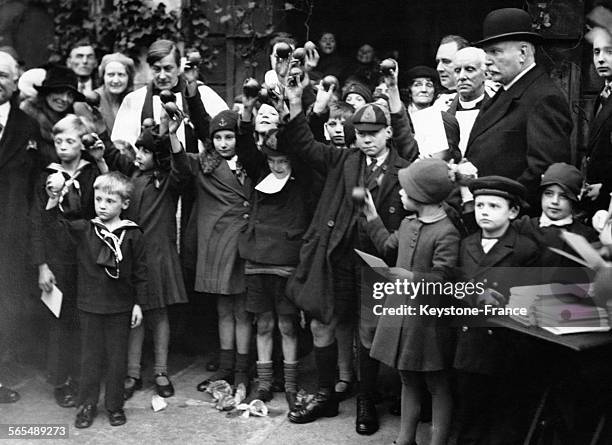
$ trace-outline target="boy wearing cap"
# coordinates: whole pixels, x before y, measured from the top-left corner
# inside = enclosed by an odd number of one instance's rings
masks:
[[[488,176],[474,180],[469,187],[474,196],[475,219],[481,230],[462,240],[459,259],[460,282],[475,281],[487,286],[483,293],[465,296],[464,302],[477,308],[484,305],[503,306],[507,303],[509,287],[520,284],[517,277],[508,277],[508,267],[527,267],[535,265],[538,259],[538,246],[526,236],[520,234],[511,224],[525,205],[526,188],[516,181],[500,176]],[[516,406],[518,398],[510,400],[509,391],[519,392],[520,388],[513,386],[512,373],[517,371],[517,363],[513,362],[521,344],[504,329],[469,328],[465,325],[459,332],[453,368],[457,370],[457,394],[456,425],[457,444],[494,443],[503,436],[488,436],[494,432],[487,431],[493,423],[504,423],[521,410],[525,411],[525,406]]]
[[[360,213],[362,202],[355,202],[350,198],[354,187],[363,187],[369,190],[383,222],[389,230],[396,230],[405,215],[398,193],[397,171],[409,164],[393,149],[389,149],[388,142],[392,134],[385,112],[378,105],[369,104],[360,108],[352,118],[356,133],[355,147],[345,149],[337,149],[315,141],[302,110],[301,87],[288,86],[286,92],[290,106],[290,119],[279,135],[279,148],[297,156],[325,177],[322,193],[311,224],[305,235],[296,272],[287,285],[292,300],[313,319],[311,326],[315,348],[315,357],[319,375],[319,391],[313,402],[289,414],[290,421],[297,423],[311,422],[322,416],[336,416],[338,406],[333,393],[338,352],[334,335],[337,324],[354,316],[359,291],[360,273],[357,260],[353,251],[354,247],[377,253],[365,230],[365,218]],[[356,431],[361,434],[371,434],[378,430],[378,418],[372,398],[378,366],[377,362],[369,357],[369,335],[361,336],[360,357],[361,393],[357,401]],[[362,319],[362,325],[367,324],[370,331],[375,328],[375,321]]]
[[[345,86],[342,96],[342,100],[351,105],[356,109],[372,101],[372,91],[364,84],[360,82],[356,81],[352,81]]]

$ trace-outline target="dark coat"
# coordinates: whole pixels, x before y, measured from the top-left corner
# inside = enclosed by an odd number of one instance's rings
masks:
[[[368,224],[368,232],[381,254],[391,250],[398,251],[397,266],[413,272],[413,281],[427,283],[439,282],[443,284],[451,281],[457,263],[460,239],[460,234],[448,217],[432,223],[423,223],[414,216],[405,218],[397,231],[391,234],[386,230],[378,218]],[[443,322],[424,316],[402,316],[390,315],[380,317],[372,343],[371,356],[379,361],[399,370],[420,371],[436,371],[450,368],[454,351],[454,333],[452,328]],[[404,304],[415,307],[418,313],[419,305],[429,305],[433,308],[447,306],[452,297],[423,292],[419,295],[396,294],[388,295],[385,303],[386,307],[399,307]]]
[[[508,297],[509,288],[516,285],[526,284],[523,276],[519,277],[519,273],[508,273],[508,267],[527,267],[535,265],[538,260],[538,246],[527,237],[518,233],[511,225],[506,232],[486,255],[482,249],[480,232],[470,235],[462,241],[459,259],[460,281],[469,281],[480,282]],[[510,363],[512,356],[512,350],[516,345],[508,345],[505,329],[494,329],[461,327],[458,336],[454,367],[462,371],[486,374],[494,374],[504,369]],[[475,307],[475,294],[473,299],[466,298],[466,302]]]
[[[170,171],[157,169],[141,172],[127,157],[122,155],[111,143],[106,149],[105,156],[111,170],[116,169],[131,177],[134,188],[129,208],[123,213],[126,218],[135,222],[142,228],[145,245],[148,278],[147,283],[148,295],[143,310],[161,308],[174,304],[188,302],[177,248],[177,205],[180,193],[186,183],[192,179],[186,153],[173,154]]]
[[[357,148],[341,149],[332,147],[315,141],[305,116],[301,114],[290,121],[279,134],[278,145],[325,176],[325,181],[319,202],[308,230],[304,236],[304,243],[300,251],[300,260],[295,274],[288,283],[288,294],[295,304],[311,316],[326,323],[330,321],[334,313],[334,293],[332,283],[332,256],[339,246],[353,246],[357,223],[361,210],[351,199],[353,187],[361,185],[365,156]],[[374,197],[375,204],[386,227],[392,230],[398,227],[405,214],[399,195],[398,170],[408,165],[407,161],[399,157],[395,150],[391,150],[387,162],[387,169],[382,179],[378,192]]]
[[[256,263],[279,266],[297,266],[303,236],[307,229],[312,216],[313,200],[310,194],[314,186],[312,172],[292,159],[291,164],[292,169],[290,178],[278,193],[268,194],[254,190],[252,199],[253,205],[247,228],[239,237],[239,251],[241,258]],[[241,164],[246,171],[248,176],[258,183],[271,173],[265,155],[257,149],[253,136],[253,125],[241,123],[240,131],[245,142],[237,145],[236,153]]]
[[[562,92],[556,87],[542,68],[536,66],[529,71],[507,91],[501,91],[484,105],[475,122],[470,134],[465,155],[478,169],[478,176],[499,175],[517,180],[528,188],[528,200],[534,209],[538,208],[538,192],[541,176],[549,165],[556,162],[571,163],[570,135],[573,126],[567,101]]]
[[[185,238],[197,240],[195,290],[199,292],[228,295],[245,292],[244,261],[238,256],[238,241],[240,233],[246,229],[251,210],[252,181],[248,178],[242,186],[224,159],[210,172],[204,173],[204,153],[198,155],[189,154],[190,169],[195,180],[196,202],[187,225]]]
[[[18,105],[13,101],[0,142],[0,207],[2,215],[0,219],[0,303],[6,316],[20,306],[19,301],[24,301],[34,279],[28,266],[29,238],[30,223],[28,213],[31,206],[32,190],[39,164],[37,148],[39,141],[39,133],[38,124],[19,109]],[[0,325],[5,321],[0,315]],[[3,332],[0,326],[0,334]]]
[[[612,100],[607,99],[598,113],[596,112],[599,108],[601,104],[601,99],[599,96],[594,105],[595,114],[591,120],[589,127],[589,133],[588,142],[586,150],[585,167],[586,179],[589,184],[603,183],[599,196],[593,203],[588,204],[594,210],[607,209],[610,202],[610,194],[612,191],[612,179],[610,173],[612,170]]]

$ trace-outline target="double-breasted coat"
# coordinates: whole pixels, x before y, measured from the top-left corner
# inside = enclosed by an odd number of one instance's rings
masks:
[[[549,165],[556,162],[572,163],[570,136],[573,127],[567,100],[561,91],[556,87],[542,68],[535,66],[506,91],[502,87],[496,95],[484,104],[472,128],[466,150],[465,157],[477,167],[479,176],[499,175],[520,181],[528,190],[528,200],[534,209],[538,208],[538,192],[541,176]]]
[[[459,276],[461,281],[471,281],[484,283],[487,287],[491,287],[507,297],[509,288],[515,285],[525,284],[518,268],[516,274],[509,274],[507,268],[535,266],[538,262],[539,255],[537,244],[524,235],[520,235],[514,227],[510,226],[506,232],[491,249],[488,253],[484,252],[481,243],[481,232],[470,235],[461,242],[459,261],[460,272]],[[505,369],[512,369],[506,367],[515,356],[511,352],[512,348],[518,346],[506,341],[506,329],[489,329],[481,327],[474,328],[465,326],[459,330],[454,363],[455,368],[462,371],[483,374],[495,374]],[[470,304],[475,305],[475,294],[473,299],[465,298]]]
[[[203,160],[205,153],[195,155],[189,154],[190,169],[195,180],[196,198],[195,207],[191,214],[186,231],[186,238],[196,240],[195,291],[205,293],[231,295],[245,292],[244,260],[240,258],[238,251],[238,242],[240,234],[246,229],[251,210],[252,181],[246,176],[244,184],[240,182],[225,160],[221,160],[213,170],[205,173]],[[241,143],[238,137],[237,144]]]

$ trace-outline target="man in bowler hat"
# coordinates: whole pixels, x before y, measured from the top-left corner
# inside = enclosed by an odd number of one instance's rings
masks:
[[[484,105],[474,124],[468,141],[465,155],[478,169],[480,176],[499,175],[517,180],[528,189],[527,198],[533,209],[537,209],[538,186],[541,175],[550,164],[557,162],[571,162],[570,136],[573,124],[570,116],[568,103],[562,92],[556,87],[542,68],[535,64],[535,45],[541,42],[541,36],[532,31],[530,15],[524,10],[513,8],[504,8],[489,13],[483,23],[483,39],[475,44],[485,50],[487,67],[494,81],[499,82],[502,86],[494,97]]]

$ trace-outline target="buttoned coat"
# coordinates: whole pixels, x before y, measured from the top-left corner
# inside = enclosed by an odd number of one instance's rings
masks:
[[[517,180],[528,188],[528,200],[534,209],[538,208],[538,188],[542,174],[550,164],[557,162],[572,163],[570,136],[573,124],[570,115],[568,103],[562,92],[556,87],[542,68],[535,66],[522,77],[507,91],[501,90],[490,100],[484,104],[472,128],[468,142],[465,157],[477,167],[479,176],[499,175]]]
[[[384,307],[396,308],[409,305],[416,310],[416,315],[384,315],[379,318],[371,348],[371,357],[399,370],[416,371],[438,371],[451,367],[455,345],[453,328],[446,321],[420,314],[420,305],[435,308],[448,306],[452,301],[452,296],[426,291],[415,295],[404,293],[391,294],[386,297]],[[378,219],[368,222],[368,232],[381,254],[389,250],[398,251],[397,266],[412,272],[414,283],[451,283],[457,262],[460,240],[459,232],[448,217],[434,222],[423,223],[413,215],[403,219],[398,230],[390,235]]]
[[[288,122],[279,135],[278,146],[290,154],[294,155],[317,171],[322,173],[325,179],[319,202],[310,225],[305,235],[296,272],[288,284],[288,294],[295,304],[309,315],[325,323],[329,323],[334,313],[334,295],[332,283],[332,255],[339,246],[348,239],[352,243],[361,209],[355,205],[351,197],[353,188],[361,185],[362,172],[365,164],[365,155],[357,148],[340,149],[315,141],[304,114],[300,114]],[[395,150],[391,149],[385,173],[373,200],[386,227],[392,230],[398,227],[405,214],[399,195],[398,170],[409,165],[408,161],[401,159]]]
[[[195,290],[199,292],[228,295],[245,292],[244,261],[238,256],[238,242],[240,233],[246,229],[250,215],[252,183],[248,177],[243,186],[223,159],[212,172],[204,173],[202,160],[204,153],[196,155],[188,153],[190,168],[195,181],[196,197],[195,207],[190,216],[186,231],[186,238],[196,240]]]
[[[460,280],[479,282],[495,290],[508,297],[509,287],[524,284],[524,271],[517,270],[516,274],[509,274],[506,268],[534,266],[538,261],[538,247],[534,242],[524,235],[520,235],[514,227],[510,226],[506,232],[491,249],[488,253],[484,252],[481,243],[481,232],[470,235],[462,241],[459,255]],[[493,329],[464,327],[459,330],[454,367],[462,371],[485,374],[494,374],[503,370],[512,356],[511,350],[514,346],[505,341],[505,329]],[[466,296],[466,301],[475,306],[476,295],[471,299]]]

